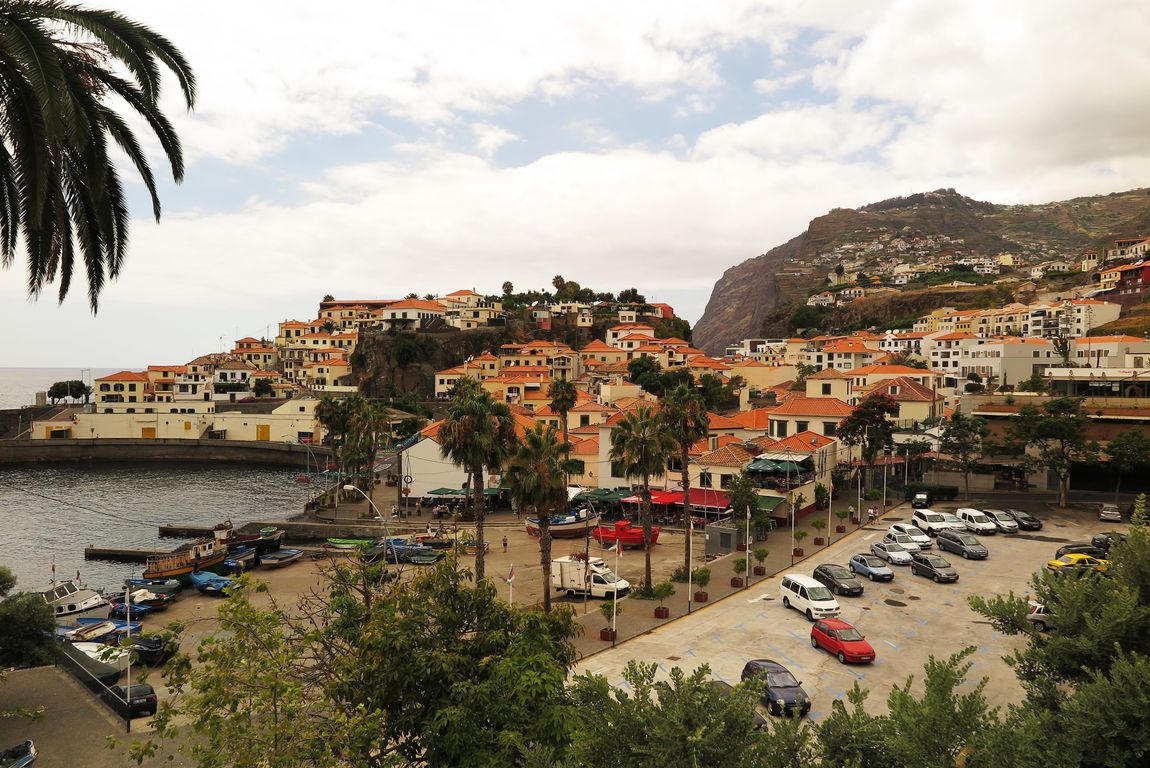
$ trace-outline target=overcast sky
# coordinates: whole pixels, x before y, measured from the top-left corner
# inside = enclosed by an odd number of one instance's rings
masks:
[[[0,320],[10,333],[0,365],[127,367],[185,362],[246,335],[274,334],[278,320],[314,318],[320,297],[380,298],[468,289],[494,293],[508,279],[519,289],[547,287],[555,273],[603,291],[634,286],[695,322],[721,272],[794,236],[825,211],[945,186],[994,203],[1039,202],[1148,186],[1150,176],[1150,5],[1143,0],[972,2],[741,2],[439,2],[385,3],[189,0],[104,2],[167,36],[186,53],[200,80],[195,113],[179,113],[173,80],[170,104],[190,162],[184,184],[163,186],[163,222],[155,224],[137,193],[129,256],[120,280],[105,289],[99,316],[90,316],[81,282],[61,307],[50,291],[33,304],[26,299],[24,261],[0,273]]]

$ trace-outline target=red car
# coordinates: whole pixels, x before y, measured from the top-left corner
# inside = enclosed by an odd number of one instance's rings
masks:
[[[835,654],[841,663],[853,662],[862,663],[874,662],[875,652],[871,645],[865,641],[864,636],[855,628],[847,622],[837,619],[825,619],[817,622],[812,626],[810,637],[812,647],[825,649],[829,653]]]

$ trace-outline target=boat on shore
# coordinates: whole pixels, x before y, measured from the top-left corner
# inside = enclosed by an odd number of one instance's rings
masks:
[[[567,514],[555,515],[550,518],[550,534],[552,538],[578,538],[584,536],[600,522],[600,514],[592,510],[581,508]],[[538,517],[528,517],[526,521],[526,532],[530,535],[537,538],[541,535]]]
[[[62,653],[73,663],[82,669],[88,679],[85,683],[91,688],[90,680],[94,679],[104,685],[113,685],[119,680],[123,673],[123,669],[94,657],[77,646],[85,644],[79,643],[63,643],[60,647]],[[98,644],[91,643],[87,645],[103,648],[108,647]]]
[[[373,539],[355,539],[331,537],[326,539],[327,547],[343,550],[353,550],[359,548],[364,548],[373,546],[377,541]]]
[[[71,647],[81,652],[93,660],[122,671],[126,669],[129,663],[130,657],[130,651],[101,643],[87,642],[71,643]]]
[[[209,539],[201,539],[183,545],[171,553],[147,558],[143,578],[148,579],[176,579],[186,586],[190,584],[190,573],[203,570],[218,573],[222,570],[229,551],[219,530],[215,538]]]
[[[225,546],[232,550],[245,546],[254,548],[259,555],[280,549],[286,531],[273,526],[262,527],[256,534],[244,534],[236,532],[230,520],[225,520],[224,523],[218,525],[213,528],[214,535],[222,540]]]
[[[53,588],[41,593],[53,614],[58,624],[70,624],[79,618],[94,618],[107,619],[111,609],[110,601],[98,592],[80,585],[72,581],[57,583]]]
[[[228,556],[225,560],[225,572],[230,575],[241,574],[256,567],[260,562],[256,548],[252,546],[243,545],[231,550],[230,548]]]
[[[122,601],[114,601],[111,605],[110,617],[120,619],[126,619],[130,615],[132,619],[142,619],[154,610],[149,606],[140,604],[128,604]]]
[[[304,553],[302,549],[287,548],[283,548],[262,556],[261,559],[263,566],[267,568],[279,568],[287,565],[300,559]]]
[[[104,620],[72,626],[63,626],[57,627],[56,638],[64,642],[94,642],[112,644],[117,644],[120,638],[132,632],[140,632],[141,624],[134,622],[130,625],[122,621]]]
[[[132,590],[142,588],[154,593],[164,595],[170,595],[174,600],[179,593],[183,588],[183,585],[176,579],[154,579],[130,578],[125,580],[125,588]]]
[[[617,520],[613,526],[600,525],[592,530],[592,537],[603,546],[613,546],[620,542],[624,548],[643,547],[643,528],[639,526],[634,526],[630,520]],[[658,526],[654,526],[651,529],[650,544],[656,544],[661,530]]]
[[[198,572],[190,575],[191,583],[201,594],[222,596],[225,592],[225,590],[235,585],[236,580],[234,579],[206,572]]]

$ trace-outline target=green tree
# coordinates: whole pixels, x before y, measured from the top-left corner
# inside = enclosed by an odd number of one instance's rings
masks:
[[[1088,421],[1081,398],[1052,398],[1038,407],[1029,404],[1022,407],[1020,413],[1007,424],[1006,433],[1014,449],[1020,451],[1028,449],[1033,452],[1029,463],[1035,468],[1045,468],[1055,473],[1059,479],[1059,506],[1067,506],[1071,471],[1073,463],[1095,461],[1098,455],[1097,443],[1087,440],[1083,434]]]
[[[837,277],[842,278],[845,273],[845,268],[843,264],[839,263],[835,267],[834,271]]]
[[[54,406],[60,400],[68,397],[68,382],[64,381],[59,381],[52,384],[47,391],[47,396]]]
[[[267,377],[260,377],[255,382],[252,388],[253,395],[257,397],[270,397],[274,395],[274,389],[270,381]]]
[[[651,407],[640,406],[625,414],[622,420],[613,427],[610,434],[610,461],[621,464],[624,477],[640,479],[641,485],[641,522],[643,529],[645,561],[644,587],[649,590],[652,584],[651,565],[651,501],[650,478],[663,474],[669,457],[674,456],[677,448],[674,437],[664,420],[658,417]]]
[[[1048,382],[1043,378],[1041,374],[1035,371],[1030,377],[1022,381],[1017,385],[1017,389],[1022,392],[1045,393],[1049,390]]]
[[[335,301],[334,296],[330,294],[325,294],[320,302],[326,303]]]
[[[977,468],[983,456],[985,440],[989,434],[985,421],[979,417],[967,416],[956,413],[950,420],[944,423],[940,444],[940,451],[948,456],[964,475],[965,485],[965,498],[970,500],[970,480],[972,472]]]
[[[379,447],[387,442],[388,434],[388,426],[384,407],[380,402],[355,396],[345,401],[348,412],[348,423],[340,454],[340,462],[346,472],[356,479],[356,484],[362,486],[369,498],[373,497],[374,485],[374,467],[376,453]]]
[[[67,382],[68,386],[68,396],[74,400],[82,399],[87,404],[93,392],[92,387],[81,380],[71,380]]]
[[[484,492],[484,468],[500,473],[515,443],[515,424],[507,404],[495,400],[475,383],[464,387],[458,387],[439,430],[438,437],[441,455],[469,473],[478,542],[484,542],[485,503]],[[485,575],[485,553],[482,545],[477,548],[475,574],[477,582],[483,582]]]
[[[745,381],[740,376],[733,376],[728,381],[719,376],[707,373],[699,377],[699,388],[708,410],[719,411],[728,411],[738,408],[739,402],[739,393]]]
[[[1116,474],[1115,503],[1117,501],[1121,486],[1122,474],[1144,473],[1150,469],[1150,439],[1140,430],[1126,430],[1117,434],[1106,446],[1105,451]]]
[[[631,359],[628,363],[628,380],[641,387],[646,391],[660,398],[663,394],[662,369],[657,359],[646,356],[639,356]]]
[[[732,513],[732,523],[742,527],[749,513],[757,528],[769,525],[769,521],[759,508],[758,501],[757,485],[743,470],[733,476],[724,490],[729,499]]]
[[[889,396],[881,393],[873,393],[865,398],[856,408],[853,413],[842,420],[836,430],[836,435],[843,444],[850,446],[860,446],[862,459],[866,462],[868,471],[867,486],[873,481],[873,467],[879,453],[892,445],[894,428],[890,418],[898,413],[898,403]]]
[[[571,409],[575,407],[578,401],[578,392],[574,384],[565,378],[555,380],[549,385],[547,394],[551,410],[559,415],[562,435],[562,442],[570,450],[569,438],[568,415]]]
[[[514,292],[514,287],[511,281],[505,281],[502,285],[502,292],[505,297],[510,295]]]
[[[38,592],[10,595],[18,580],[7,567],[0,565],[0,670],[12,667],[34,666],[49,663],[54,659],[53,634],[55,619],[48,605]]]
[[[680,483],[684,496],[684,526],[693,514],[690,497],[689,451],[695,443],[707,437],[709,433],[709,414],[700,394],[691,386],[681,385],[669,392],[660,404],[659,416],[666,424],[677,449],[676,457],[680,474]],[[684,574],[690,569],[691,547],[684,547]]]
[[[537,423],[534,428],[525,432],[508,464],[503,480],[521,509],[533,508],[539,521],[540,537],[540,562],[542,569],[544,611],[551,611],[551,563],[552,539],[550,531],[550,519],[555,512],[566,509],[568,502],[566,477],[573,469],[573,462],[567,457],[571,446],[565,441],[561,443],[554,428]]]
[[[818,372],[818,369],[813,365],[800,362],[795,365],[797,376],[794,383],[796,387],[803,387],[808,377]]]
[[[129,120],[109,103],[121,102],[155,134],[176,182],[183,180],[184,166],[179,137],[160,107],[161,65],[176,76],[185,105],[191,110],[195,97],[195,77],[180,51],[163,36],[117,13],[57,2],[9,2],[0,3],[0,74],[2,151],[0,155],[0,187],[4,204],[0,206],[0,265],[8,267],[22,246],[28,257],[28,291],[35,298],[46,284],[58,281],[59,300],[66,298],[73,277],[75,256],[81,257],[87,278],[89,304],[94,312],[105,281],[118,276],[127,251],[129,221],[127,201],[113,156],[120,150],[132,164],[150,195],[154,217],[159,221],[161,208],[152,169]]]
[[[621,291],[617,295],[617,301],[621,304],[647,304],[646,297],[638,292],[636,288],[632,287]]]

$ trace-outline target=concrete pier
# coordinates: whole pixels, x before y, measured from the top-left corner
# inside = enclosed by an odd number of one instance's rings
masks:
[[[84,548],[84,560],[104,560],[120,562],[141,563],[146,562],[147,558],[155,556],[171,554],[174,550],[143,549],[100,547],[90,545]]]

